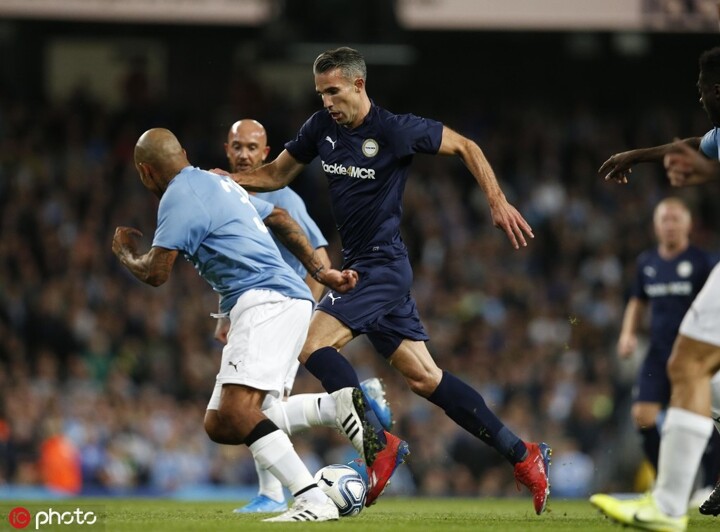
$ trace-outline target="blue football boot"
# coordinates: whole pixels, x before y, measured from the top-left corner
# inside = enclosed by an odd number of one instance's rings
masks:
[[[382,379],[375,377],[364,380],[359,384],[365,396],[367,403],[373,411],[384,429],[389,431],[393,425],[392,416],[392,412],[390,406],[385,397],[385,388]]]
[[[276,501],[264,495],[256,495],[247,505],[233,510],[234,513],[277,513],[286,511],[288,507],[285,501]]]

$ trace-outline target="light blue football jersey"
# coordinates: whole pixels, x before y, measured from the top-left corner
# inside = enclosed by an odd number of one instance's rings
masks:
[[[718,146],[719,139],[718,136],[718,128],[713,128],[702,137],[700,145],[700,150],[709,158],[716,160],[720,160],[720,150]]]
[[[157,227],[152,246],[179,251],[193,264],[200,274],[221,296],[220,312],[229,312],[241,294],[251,289],[264,289],[273,290],[289,297],[313,301],[309,288],[282,258],[260,215],[251,202],[249,194],[230,178],[188,166],[172,179],[159,204]]]
[[[255,194],[254,198],[259,198],[273,205],[281,208],[287,211],[292,218],[298,223],[305,233],[313,248],[326,247],[328,243],[318,226],[310,216],[304,203],[301,197],[289,187],[286,187],[275,191]],[[308,272],[298,258],[280,242],[271,230],[271,235],[279,249],[282,257],[294,270],[303,280],[306,276]],[[267,215],[262,216],[263,221]]]

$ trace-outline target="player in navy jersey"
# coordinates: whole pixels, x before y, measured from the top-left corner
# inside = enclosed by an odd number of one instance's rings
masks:
[[[136,278],[154,287],[165,283],[179,253],[183,254],[221,297],[220,312],[229,313],[231,324],[214,390],[205,417],[205,430],[216,443],[248,446],[254,458],[273,473],[295,496],[295,504],[287,512],[268,521],[282,522],[335,520],[339,517],[336,506],[316,485],[312,476],[294,450],[287,435],[266,415],[271,409],[265,406],[266,396],[282,397],[286,375],[304,342],[313,306],[313,298],[307,286],[283,260],[255,206],[264,207],[252,200],[246,191],[226,176],[220,176],[192,167],[176,137],[167,129],[148,130],[138,139],[134,155],[136,167],[145,187],[159,197],[158,220],[151,250],[139,255],[134,238],[141,233],[134,228],[118,227],[113,238],[112,251]],[[337,291],[351,290],[357,279],[355,272],[323,269],[306,237],[298,230],[294,243],[308,270],[319,272],[314,277]],[[352,387],[334,394],[338,411],[351,400]]]
[[[650,345],[638,374],[632,411],[633,420],[642,438],[643,449],[648,460],[657,471],[660,436],[657,423],[661,414],[670,402],[670,384],[666,368],[681,321],[693,300],[705,282],[715,261],[704,251],[690,244],[691,214],[684,202],[678,198],[671,197],[663,200],[656,206],[653,218],[654,231],[658,243],[657,247],[645,251],[638,257],[635,277],[630,298],[627,304],[618,345],[618,353],[621,358],[629,358],[637,348],[637,329],[648,309],[650,313]],[[717,479],[717,448],[720,435],[716,434],[703,459],[704,479],[711,488]]]
[[[306,234],[319,260],[325,267],[330,268],[331,262],[326,249],[328,242],[308,212],[303,200],[289,186],[276,191],[254,194],[274,207],[272,213],[262,219],[268,227],[284,261],[306,282],[317,302],[324,295],[325,286],[314,279],[307,273],[305,265],[283,243],[287,237],[287,228],[282,215],[289,215]],[[289,435],[294,435],[312,426],[336,426],[336,411],[334,398],[328,394],[300,394],[290,396],[299,364],[297,359],[285,377],[285,401],[275,401],[270,407],[282,413],[277,418],[285,422],[281,427]],[[228,132],[224,147],[231,171],[235,173],[247,172],[262,165],[270,151],[265,128],[257,121],[250,118],[234,122]],[[235,513],[282,512],[287,509],[282,483],[256,461],[255,465],[259,482],[258,495],[242,507],[235,509]],[[392,424],[391,410],[385,398],[384,384],[377,378],[370,378],[360,383],[369,404],[385,428],[389,429]],[[228,318],[220,316],[214,336],[225,345],[230,324]],[[274,218],[280,218],[280,223],[276,222]]]
[[[403,192],[414,153],[421,153],[459,156],[487,196],[494,225],[504,231],[516,249],[526,245],[526,236],[533,237],[531,227],[506,199],[485,156],[475,143],[436,121],[409,114],[397,115],[376,105],[366,93],[366,67],[363,57],[355,50],[345,47],[322,53],[314,63],[315,86],[324,108],[309,118],[277,158],[254,172],[234,176],[251,190],[274,190],[284,187],[317,156],[328,180],[332,210],[343,245],[344,267],[356,270],[360,278],[355,290],[343,295],[330,291],[317,307],[300,360],[329,393],[352,385],[356,390],[356,413],[363,423],[364,456],[371,481],[367,504],[372,504],[408,451],[407,444],[394,435],[380,429],[371,411],[364,411],[356,373],[338,350],[359,334],[365,334],[377,350],[403,375],[412,390],[442,408],[457,424],[496,449],[514,466],[516,479],[531,490],[536,513],[543,513],[549,493],[548,474],[550,449],[546,444],[524,443],[492,413],[476,390],[436,365],[425,344],[428,338],[411,294],[412,272],[406,247],[400,236]]]
[[[716,375],[720,367],[720,265],[715,265],[704,286],[683,318],[667,368],[671,384],[671,401],[663,423],[656,484],[651,493],[638,499],[622,500],[603,494],[592,495],[590,501],[603,512],[621,523],[648,530],[685,531],[688,523],[687,508],[697,470],[713,430],[713,418],[720,416],[720,378]],[[600,169],[606,179],[626,183],[632,164],[649,160],[663,160],[670,183],[674,186],[689,186],[720,179],[720,155],[718,131],[720,124],[720,46],[703,53],[699,59],[700,73],[697,85],[701,103],[714,127],[704,136],[655,147],[617,154],[604,163]],[[720,482],[700,508],[701,513],[720,514]]]

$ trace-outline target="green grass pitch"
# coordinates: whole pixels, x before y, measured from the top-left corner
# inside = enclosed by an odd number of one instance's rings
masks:
[[[27,508],[33,516],[39,511],[48,509],[93,511],[99,516],[97,524],[89,526],[41,526],[38,530],[103,530],[109,532],[200,532],[292,530],[329,530],[367,532],[435,531],[439,532],[462,531],[566,531],[582,532],[623,530],[622,528],[603,517],[585,501],[550,500],[546,514],[537,517],[532,510],[530,498],[504,499],[457,499],[393,498],[387,497],[358,516],[325,523],[262,523],[262,514],[248,515],[235,515],[231,510],[242,502],[193,502],[159,499],[76,499],[45,502],[0,501],[2,512],[0,530],[17,530],[8,523],[8,514],[14,507],[21,506]],[[690,527],[691,531],[720,531],[720,518],[701,516],[696,510],[691,513]],[[23,530],[35,530],[34,521]]]

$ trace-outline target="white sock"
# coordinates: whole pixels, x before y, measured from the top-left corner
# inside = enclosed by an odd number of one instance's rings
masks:
[[[327,394],[300,394],[290,397],[285,401],[275,401],[262,412],[284,432],[289,435],[293,435],[303,431],[312,426],[335,426],[335,400]]]
[[[302,496],[313,501],[322,502],[328,498],[317,486],[312,476],[305,465],[294,450],[293,446],[288,437],[284,432],[277,430],[259,439],[249,446],[250,451],[258,464],[266,469],[276,477],[282,484],[288,488],[293,495],[311,486],[310,490],[303,492]]]
[[[259,485],[258,495],[264,495],[275,501],[280,502],[285,500],[282,484],[270,471],[264,468],[255,460],[255,466],[258,477]]]
[[[693,487],[696,474],[706,447],[713,429],[713,423],[710,418],[676,407],[671,407],[667,411],[662,431],[656,484],[652,495],[661,510],[672,517],[679,517],[687,514],[688,504]]]
[[[319,425],[332,427],[336,426],[336,405],[335,398],[329,394],[323,394],[321,398],[316,402],[319,422],[318,423]]]

